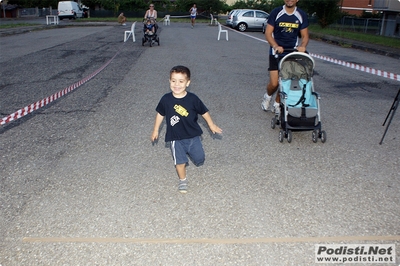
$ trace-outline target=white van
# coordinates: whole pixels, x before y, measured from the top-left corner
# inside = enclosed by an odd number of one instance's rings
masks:
[[[64,18],[74,19],[78,18],[82,18],[84,15],[84,13],[81,7],[76,2],[72,1],[60,1],[58,4],[58,16],[61,21]]]

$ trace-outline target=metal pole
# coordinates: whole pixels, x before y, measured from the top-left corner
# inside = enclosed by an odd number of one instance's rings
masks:
[[[390,118],[387,125],[381,140],[379,143],[381,145],[387,132],[393,118],[399,104],[400,99],[399,98],[400,92],[400,88],[399,90],[390,109],[384,122],[382,126],[384,126],[386,122],[390,115]]]
[[[3,18],[6,18],[5,7],[5,3],[6,5],[5,1],[2,1],[3,13]]]

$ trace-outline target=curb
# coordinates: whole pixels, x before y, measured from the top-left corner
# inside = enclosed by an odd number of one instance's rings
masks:
[[[333,36],[329,36],[313,33],[310,32],[310,39],[322,41],[340,46],[345,47],[361,50],[372,53],[386,56],[391,57],[396,59],[400,59],[400,49],[382,46],[379,45],[367,44],[353,40],[349,39],[335,37]]]
[[[0,29],[0,37],[4,36],[8,36],[12,35],[25,33],[33,31],[43,30],[50,29],[58,28],[77,27],[86,27],[107,26],[121,26],[115,23],[99,22],[89,22],[87,23],[77,23],[66,25],[35,25],[31,26],[19,27],[4,29]]]

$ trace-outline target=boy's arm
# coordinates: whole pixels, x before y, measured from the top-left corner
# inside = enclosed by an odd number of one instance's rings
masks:
[[[214,123],[209,113],[210,112],[207,112],[201,116],[204,118],[213,134],[218,133],[222,133],[222,129],[221,129],[216,125]]]
[[[157,114],[155,120],[154,127],[151,137],[151,141],[154,142],[157,138],[158,140],[159,134],[159,129],[164,118],[164,116],[163,116],[158,113]]]

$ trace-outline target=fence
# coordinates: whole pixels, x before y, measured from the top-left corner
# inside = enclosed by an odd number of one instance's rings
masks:
[[[52,9],[51,7],[47,8],[41,8],[35,7],[37,8],[23,8],[18,10],[18,17],[44,17],[47,15],[57,15],[57,9]]]
[[[361,18],[345,16],[332,24],[328,26],[329,28],[339,30],[356,32],[375,35],[381,35],[400,38],[400,17],[396,19],[389,19],[365,18]],[[310,17],[309,19],[310,23],[317,23],[317,17]]]
[[[370,18],[362,18],[348,17],[346,16],[342,18],[342,19],[331,25],[330,26],[331,28],[343,30],[349,30],[351,31],[364,33],[373,34],[379,35],[382,24],[382,19]]]
[[[117,12],[110,10],[90,10],[90,16],[100,18],[117,17],[122,11],[126,17],[143,17],[146,11],[147,10],[139,11],[125,11],[121,10]],[[51,8],[24,8],[19,10],[19,17],[44,17],[47,15],[57,15],[57,9],[53,9]],[[168,14],[172,16],[179,16],[188,15],[188,12],[178,12],[158,11],[158,17],[161,18]],[[201,15],[209,17],[209,12],[203,12]]]

